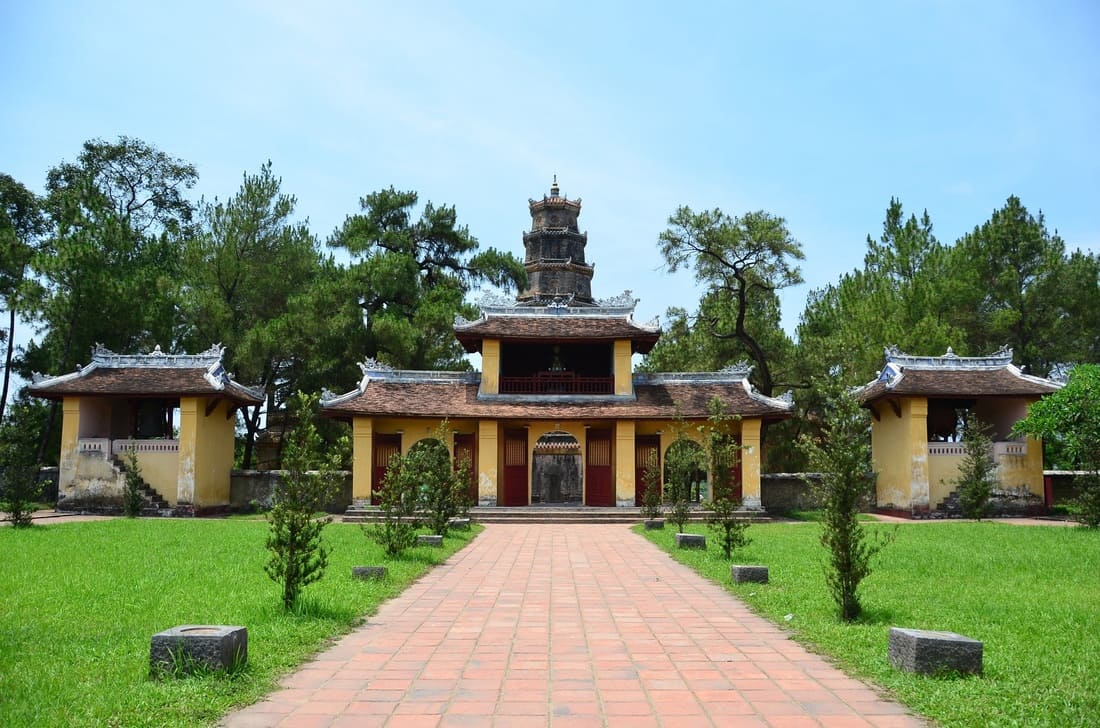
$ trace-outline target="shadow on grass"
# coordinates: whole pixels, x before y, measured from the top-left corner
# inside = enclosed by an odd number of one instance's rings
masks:
[[[865,606],[859,616],[855,621],[856,624],[898,626],[897,621],[898,617],[896,611],[891,609],[880,607],[869,607]]]
[[[334,607],[331,603],[327,603],[307,595],[301,595],[288,613],[298,618],[309,619],[325,619],[343,623],[353,623],[360,615],[355,609]]]

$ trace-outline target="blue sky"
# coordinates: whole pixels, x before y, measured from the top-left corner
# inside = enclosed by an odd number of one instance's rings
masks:
[[[597,297],[610,297],[630,288],[640,299],[638,318],[649,319],[673,305],[693,308],[700,294],[689,273],[664,273],[655,241],[679,204],[740,214],[759,208],[783,217],[805,251],[804,284],[783,294],[785,328],[793,332],[808,292],[861,265],[867,234],[878,235],[890,196],[899,197],[908,212],[929,211],[939,239],[949,243],[983,222],[1014,193],[1074,248],[1100,251],[1100,6],[1093,1],[1023,2],[433,3],[246,1],[167,3],[10,1],[0,4],[0,169],[40,192],[50,166],[76,157],[87,138],[138,137],[196,165],[201,177],[194,196],[226,198],[268,158],[322,240],[358,207],[359,197],[388,185],[419,191],[422,200],[451,204],[482,244],[522,254],[521,233],[530,225],[526,200],[545,194],[555,173],[566,195],[581,198]]]

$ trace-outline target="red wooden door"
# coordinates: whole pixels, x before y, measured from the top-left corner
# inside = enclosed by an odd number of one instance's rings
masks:
[[[645,435],[636,437],[635,460],[635,506],[642,506],[645,491],[645,472],[652,460],[652,464],[660,473],[660,435]]]
[[[456,434],[454,446],[454,466],[456,470],[465,464],[469,469],[469,481],[468,498],[471,506],[476,506],[478,502],[478,487],[476,451],[476,438],[474,434]]]
[[[611,449],[611,430],[589,430],[587,437],[587,451],[585,475],[585,503],[589,506],[615,506]]]
[[[371,486],[373,503],[378,504],[379,500],[376,494],[380,492],[384,478],[392,457],[400,454],[401,438],[400,434],[375,434],[373,439],[372,452],[372,479]]]
[[[524,429],[505,430],[504,437],[503,493],[502,506],[528,506],[529,489],[528,480],[527,433]]]

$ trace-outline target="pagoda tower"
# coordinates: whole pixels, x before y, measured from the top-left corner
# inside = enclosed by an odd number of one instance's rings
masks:
[[[528,274],[528,288],[517,297],[519,304],[525,306],[545,306],[554,302],[571,306],[595,306],[591,291],[591,281],[595,268],[585,261],[587,234],[579,231],[577,222],[581,207],[581,199],[570,200],[562,196],[555,175],[549,195],[539,200],[528,200],[533,227],[523,237],[525,248],[525,267]]]

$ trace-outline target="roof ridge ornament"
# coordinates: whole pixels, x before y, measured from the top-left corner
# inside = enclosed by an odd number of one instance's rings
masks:
[[[736,362],[732,363],[719,370],[722,373],[732,375],[739,378],[747,379],[755,367],[746,359],[742,359]]]
[[[955,354],[952,347],[948,347],[946,352],[940,356],[918,356],[906,354],[899,349],[897,345],[891,345],[884,349],[887,365],[891,364],[902,368],[906,367],[940,369],[957,369],[998,368],[1012,365],[1013,349],[1007,345],[1003,345],[996,351],[988,355],[973,357],[963,357]]]
[[[633,296],[632,290],[626,289],[623,293],[609,298],[596,300],[596,305],[600,307],[612,308],[616,308],[620,307],[633,309],[641,301]]]
[[[359,366],[363,374],[366,375],[373,372],[391,372],[395,371],[393,367],[378,360],[372,357],[367,357]]]

